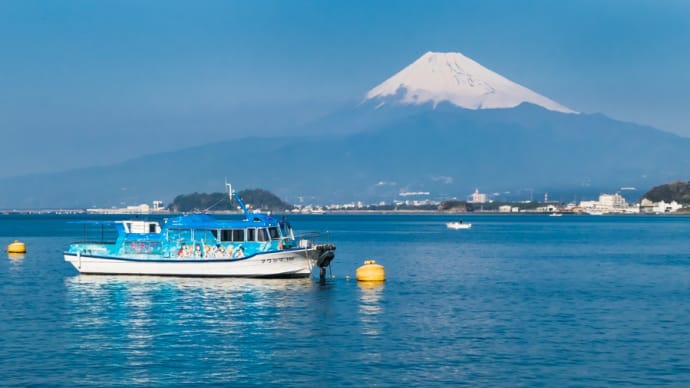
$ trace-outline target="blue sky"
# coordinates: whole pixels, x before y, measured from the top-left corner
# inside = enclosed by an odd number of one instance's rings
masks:
[[[648,125],[690,137],[690,2],[665,0],[575,1],[293,1],[62,1],[0,0],[0,129],[7,144],[32,144],[18,154],[4,153],[0,158],[0,176],[114,162],[155,150],[168,150],[240,136],[280,133],[283,127],[307,121],[363,97],[367,91],[428,51],[458,51],[506,77],[580,112],[601,112],[614,118]]]

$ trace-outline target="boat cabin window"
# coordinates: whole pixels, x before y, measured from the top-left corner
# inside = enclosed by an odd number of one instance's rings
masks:
[[[168,240],[172,242],[192,241],[191,240],[191,230],[189,229],[169,229],[168,232]]]
[[[218,232],[214,230],[195,229],[194,232],[194,240],[197,241],[203,241],[207,243],[211,243],[216,241],[216,236],[213,232]]]
[[[222,229],[220,232],[220,241],[225,242],[234,241],[238,242],[240,241],[244,241],[244,230],[242,229]]]
[[[126,233],[136,234],[155,233],[160,233],[160,227],[157,222],[137,221],[128,221],[123,223],[124,228]]]
[[[272,240],[275,240],[280,239],[280,235],[278,227],[270,227],[269,230],[268,228],[269,234]]]
[[[263,242],[268,241],[269,241],[269,235],[267,229],[263,228],[259,229],[257,229],[257,241]]]
[[[282,235],[290,238],[294,238],[294,236],[292,230],[291,225],[288,221],[284,220],[283,220],[279,222],[280,230],[281,228]]]
[[[246,241],[254,241],[265,242],[270,240],[268,230],[265,228],[249,228],[245,231],[247,232]]]

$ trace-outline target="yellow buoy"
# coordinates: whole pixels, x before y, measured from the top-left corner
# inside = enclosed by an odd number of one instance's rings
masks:
[[[26,247],[24,243],[17,240],[13,241],[15,242],[9,244],[7,248],[7,252],[10,253],[26,253]]]
[[[382,265],[378,264],[373,260],[366,260],[363,266],[359,267],[356,271],[356,279],[359,281],[365,281],[376,282],[385,281],[385,270]]]

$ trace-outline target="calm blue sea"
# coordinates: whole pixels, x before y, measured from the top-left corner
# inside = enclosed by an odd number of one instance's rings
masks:
[[[313,386],[590,386],[690,386],[690,216],[614,216],[468,215],[462,220],[475,224],[471,230],[447,230],[444,223],[453,218],[439,215],[329,215],[292,217],[292,223],[299,231],[326,230],[337,247],[331,278],[325,285],[315,280],[262,280],[79,276],[61,257],[62,248],[81,237],[81,227],[67,222],[85,216],[0,216],[0,243],[4,247],[16,238],[26,243],[29,252],[22,258],[0,258],[0,385],[46,385],[79,386],[141,385],[152,386],[186,384]],[[354,281],[355,269],[370,257],[385,266],[388,279],[383,285],[368,286]]]

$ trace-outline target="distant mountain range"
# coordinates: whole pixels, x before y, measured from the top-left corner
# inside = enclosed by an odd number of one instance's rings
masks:
[[[397,198],[400,192],[415,191],[429,192],[433,199],[464,198],[476,188],[489,193],[500,193],[508,199],[525,199],[532,194],[549,192],[551,199],[562,200],[614,191],[623,186],[638,187],[640,197],[648,187],[676,180],[687,180],[690,169],[690,138],[681,137],[649,127],[617,121],[600,114],[581,114],[506,79],[458,53],[427,53],[414,63],[368,92],[364,101],[356,107],[345,108],[305,128],[286,128],[286,133],[303,133],[308,129],[318,135],[274,138],[251,138],[219,142],[172,152],[155,154],[111,166],[79,169],[56,174],[22,176],[0,180],[0,208],[116,206],[161,200],[170,201],[178,194],[221,191],[226,178],[237,188],[266,188],[291,203],[328,203],[362,200],[372,202]]]

